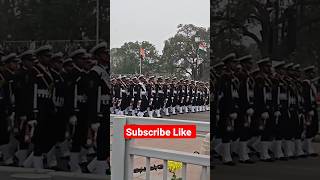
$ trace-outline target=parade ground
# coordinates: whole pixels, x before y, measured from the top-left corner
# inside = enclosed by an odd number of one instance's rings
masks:
[[[236,166],[226,166],[219,164],[216,166],[214,170],[211,170],[211,176],[213,180],[284,180],[288,179],[293,180],[319,180],[320,174],[319,168],[320,162],[320,157],[310,158],[292,160],[286,161],[277,161],[269,163],[263,162],[258,162],[252,165],[237,164]],[[320,153],[320,143],[315,143],[315,147],[317,148],[317,152]]]

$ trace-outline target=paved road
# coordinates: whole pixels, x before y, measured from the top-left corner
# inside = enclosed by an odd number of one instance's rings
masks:
[[[211,176],[213,180],[288,180],[320,180],[320,157],[316,158],[311,158],[292,160],[284,162],[278,161],[270,163],[259,162],[253,165],[248,165],[238,164],[237,166],[231,167],[226,166],[222,165],[218,165],[215,169],[211,171]],[[318,143],[316,144],[317,152],[320,152],[320,144]]]
[[[174,115],[172,115],[168,117],[164,116],[164,118],[174,119],[191,120],[200,121],[204,121],[209,122],[210,118],[210,111],[206,111],[206,112],[193,113],[189,113]]]

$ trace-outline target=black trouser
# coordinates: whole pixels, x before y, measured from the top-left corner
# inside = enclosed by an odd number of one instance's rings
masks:
[[[67,114],[63,108],[58,108],[57,112],[54,119],[55,119],[55,129],[57,129],[56,134],[56,141],[59,142],[63,142],[65,139],[65,135],[67,128],[68,122],[68,118]]]
[[[234,141],[236,138],[240,138],[240,141],[246,141],[250,139],[251,137],[251,129],[249,124],[247,123],[246,122],[246,118],[247,118],[245,113],[239,113],[238,118],[235,122],[235,134]]]
[[[77,123],[75,127],[75,131],[74,135],[72,139],[72,145],[71,152],[80,152],[82,146],[84,148],[87,142],[89,126],[89,120],[86,106],[85,105],[80,108],[80,112],[76,115],[77,117]]]
[[[55,124],[54,116],[55,116],[54,112],[54,108],[52,104],[50,103],[38,103],[39,107],[40,107],[37,119],[38,122],[35,128],[33,139],[34,147],[34,155],[37,156],[41,156],[43,153],[47,153],[53,146],[56,142],[55,131],[56,133],[57,129],[53,128]]]
[[[281,114],[278,118],[278,120],[275,116],[275,139],[278,140],[283,140],[281,139],[290,140],[292,137],[293,139],[292,132],[292,120],[290,115],[290,118],[288,113],[289,113],[287,108],[285,108],[280,110]]]
[[[10,132],[8,131],[8,127],[7,114],[6,116],[5,112],[0,112],[0,145],[4,145],[9,143],[10,136]],[[2,108],[1,110],[3,110]]]
[[[229,115],[222,115],[220,118],[219,122],[218,120],[217,134],[218,132],[217,136],[218,138],[218,134],[221,138],[223,143],[229,143],[230,141],[234,139],[234,133],[235,135],[234,129],[228,129],[229,126],[230,128],[230,123],[228,123]]]
[[[314,116],[312,117],[311,124],[306,127],[306,138],[312,138],[316,136],[318,134],[319,128],[318,114],[316,109],[315,108],[311,110],[315,111],[314,112]]]
[[[263,126],[263,122],[261,118],[261,114],[264,112],[258,111],[257,111],[254,116],[252,123],[252,128],[253,136],[261,136],[261,141],[269,141],[273,140],[275,132],[275,125],[273,113],[272,111],[268,111],[269,115],[269,119],[265,120],[265,124]]]
[[[105,115],[104,120],[106,120],[108,119],[109,121],[103,122],[101,122],[99,129],[98,127],[97,138],[97,160],[106,160],[109,156],[110,158],[110,133],[109,126],[110,128],[110,119],[106,116]]]

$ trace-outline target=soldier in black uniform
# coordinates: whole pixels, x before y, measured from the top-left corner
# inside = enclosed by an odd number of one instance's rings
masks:
[[[29,167],[40,168],[44,168],[43,159],[43,154],[48,153],[55,143],[54,131],[57,129],[52,129],[55,123],[54,121],[55,109],[54,104],[52,98],[52,93],[54,85],[54,80],[52,75],[49,69],[49,65],[52,54],[51,51],[52,47],[48,45],[38,48],[35,52],[39,63],[35,65],[32,71],[33,76],[32,79],[33,93],[31,97],[33,98],[32,105],[32,111],[28,113],[31,117],[28,119],[28,123],[34,130],[34,134],[32,129],[31,134],[34,147],[33,153],[30,155],[24,163],[24,166]]]
[[[238,59],[242,67],[242,68],[237,74],[240,83],[239,90],[240,105],[239,108],[240,109],[238,118],[239,124],[238,123],[237,133],[239,137],[239,162],[244,163],[253,163],[253,162],[248,155],[247,146],[247,142],[251,137],[251,124],[254,112],[254,106],[253,102],[254,94],[254,81],[250,74],[252,67],[252,57],[251,55],[247,55]]]
[[[28,135],[30,127],[27,122],[29,121],[32,115],[28,112],[32,112],[32,102],[33,100],[29,98],[32,97],[33,91],[32,92],[33,86],[32,81],[32,70],[34,65],[34,61],[36,61],[36,57],[34,55],[34,50],[28,50],[19,55],[22,62],[21,67],[17,73],[16,78],[16,89],[15,87],[16,95],[15,93],[17,125],[19,133],[18,136],[19,142],[19,146],[18,150],[15,154],[18,160],[18,166],[23,166],[23,163],[29,153],[29,146],[32,138]]]
[[[79,164],[87,164],[86,154],[87,156],[87,145],[89,124],[88,109],[88,99],[87,95],[88,81],[88,74],[84,69],[87,64],[86,51],[85,49],[77,49],[69,55],[73,62],[74,66],[70,75],[70,78],[66,79],[66,92],[68,93],[65,97],[66,106],[72,106],[65,109],[68,109],[69,122],[71,126],[71,132],[72,144],[69,164],[71,172],[81,172],[81,168]]]
[[[289,96],[289,83],[286,79],[285,69],[287,65],[286,66],[284,61],[279,61],[278,64],[274,66],[275,72],[273,76],[273,98],[274,104],[273,102],[274,113],[273,113],[275,121],[274,122],[274,128],[275,140],[273,145],[273,149],[274,158],[280,160],[287,160],[282,150],[282,143],[286,137],[288,140],[289,122],[288,100]],[[284,146],[284,151],[288,152],[288,146]]]
[[[155,89],[156,93],[155,98],[155,109],[156,117],[160,118],[162,117],[161,115],[161,111],[164,105],[164,100],[165,100],[163,88],[162,77],[158,77],[155,85]]]
[[[20,61],[15,53],[8,54],[10,55],[2,57],[2,63],[5,65],[1,73],[1,94],[2,100],[1,105],[3,109],[1,109],[0,116],[1,125],[0,130],[0,150],[2,151],[4,163],[6,165],[13,165],[13,157],[14,153],[11,149],[15,149],[15,143],[13,142],[13,138],[10,138],[11,132],[13,132],[14,125],[15,119],[15,80],[16,72],[19,68],[18,63]]]
[[[138,78],[140,82],[139,81],[140,91],[140,105],[139,109],[138,116],[143,117],[147,111],[148,104],[147,93],[146,84],[147,82],[143,75],[140,75],[139,78]]]
[[[303,88],[302,94],[304,99],[304,103],[303,103],[305,114],[305,138],[303,146],[304,152],[305,150],[306,155],[311,156],[318,156],[318,155],[317,152],[316,154],[312,145],[312,140],[316,135],[318,132],[319,125],[318,118],[316,99],[316,92],[317,92],[314,84],[311,80],[315,77],[314,66],[310,66],[303,69],[304,73]]]
[[[165,78],[165,83],[163,84],[164,98],[165,96],[164,107],[164,113],[166,116],[170,116],[170,111],[169,107],[170,107],[172,103],[172,98],[171,100],[172,95],[170,89],[170,82],[169,78]]]
[[[110,89],[111,87],[109,73],[110,69],[109,64],[109,55],[106,43],[100,43],[91,50],[91,52],[94,56],[98,63],[89,73],[89,82],[88,99],[89,109],[88,109],[91,127],[92,130],[96,132],[97,159],[92,162],[88,165],[89,171],[98,174],[104,175],[109,167],[108,163],[110,156],[110,133],[109,129],[110,123],[110,114],[111,94]]]
[[[175,77],[173,78],[172,79],[172,83],[170,85],[172,95],[171,100],[172,98],[172,106],[171,104],[172,115],[176,115],[177,113],[176,114],[177,108],[178,98],[177,85],[177,81],[176,83],[177,78]]]
[[[261,135],[260,150],[259,149],[260,156],[260,160],[269,162],[273,161],[271,157],[268,152],[270,144],[273,139],[274,131],[274,127],[273,104],[272,90],[271,71],[271,62],[269,58],[264,58],[257,62],[259,69],[259,73],[255,77],[255,86],[254,90],[255,100],[254,104],[255,106],[255,111],[253,123],[254,130],[256,135]]]
[[[238,95],[239,82],[238,78],[234,75],[235,65],[235,54],[231,53],[222,59],[226,66],[226,70],[221,76],[221,83],[217,93],[221,98],[219,101],[219,115],[220,117],[218,123],[218,127],[221,134],[222,143],[216,147],[217,152],[222,156],[223,163],[227,165],[233,165],[235,164],[232,159],[231,154],[231,144],[232,140],[235,140],[235,130],[239,112],[239,93]]]
[[[52,75],[54,80],[52,96],[53,101],[55,108],[55,112],[56,112],[54,117],[55,121],[54,125],[52,128],[56,130],[53,132],[56,139],[55,138],[55,143],[60,146],[55,146],[48,152],[47,157],[47,166],[50,168],[55,168],[57,167],[56,150],[55,152],[56,147],[59,147],[63,154],[63,156],[69,155],[68,144],[66,140],[66,133],[68,121],[69,116],[67,110],[64,105],[65,97],[65,89],[66,91],[65,82],[62,75],[63,63],[63,55],[62,51],[57,53],[53,54],[50,64],[49,70]]]
[[[154,82],[154,76],[150,76],[152,77],[149,77],[147,87],[146,86],[147,91],[149,104],[148,107],[148,115],[149,117],[153,117],[155,107],[156,97],[156,92]]]
[[[293,80],[292,83],[291,91],[290,95],[290,99],[292,99],[289,103],[289,110],[293,124],[292,135],[294,139],[294,155],[297,157],[305,157],[305,155],[302,149],[302,140],[301,140],[304,127],[304,115],[303,102],[304,102],[302,94],[302,81],[301,77],[302,73],[301,74],[300,64],[297,64],[292,67],[292,71],[289,72],[289,74]]]

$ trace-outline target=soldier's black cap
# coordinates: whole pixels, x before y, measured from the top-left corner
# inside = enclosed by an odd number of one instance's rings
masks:
[[[300,64],[296,64],[292,66],[292,69],[296,71],[301,71],[300,66],[301,68]]]
[[[262,66],[271,64],[271,61],[269,57],[265,57],[267,58],[260,59],[260,60],[256,62],[258,66]]]
[[[292,68],[294,65],[295,64],[291,62],[287,64],[283,67],[288,70],[292,69]]]
[[[52,46],[50,45],[45,45],[40,47],[34,51],[35,55],[39,56],[39,55],[51,52],[52,48]]]
[[[34,50],[28,50],[26,51],[25,51],[19,55],[20,59],[23,61],[36,61],[36,57],[34,55]]]
[[[280,69],[284,67],[286,63],[284,62],[286,61],[280,61],[276,62],[276,64],[272,67],[275,69]]]
[[[167,77],[163,80],[167,81],[171,78]]]
[[[250,55],[246,55],[241,57],[237,59],[240,63],[244,63],[251,62],[252,58],[252,55],[248,54]]]
[[[258,68],[253,69],[250,73],[250,74],[255,75],[261,70]]]
[[[56,62],[60,62],[64,63],[62,59],[63,59],[63,55],[64,56],[62,52],[59,52],[52,55],[52,61]]]
[[[70,53],[69,56],[70,58],[74,59],[80,56],[84,56],[87,52],[85,49],[81,48],[79,49],[78,49]]]
[[[237,61],[236,56],[236,54],[235,53],[231,53],[222,58],[222,62],[227,63],[232,62],[236,62]]]
[[[218,69],[223,67],[224,65],[224,63],[222,62],[220,62],[216,64],[213,66],[213,68]]]
[[[108,44],[106,42],[102,42],[93,47],[90,51],[90,53],[94,55],[98,54],[102,52],[108,52]]]
[[[173,76],[172,80],[176,80],[178,78],[174,77]]]
[[[308,66],[303,69],[303,72],[307,73],[310,72],[314,71],[315,67],[314,65],[310,65],[312,66]]]
[[[63,62],[64,67],[65,66],[72,63],[72,59],[70,58],[66,58]]]
[[[11,53],[6,56],[3,56],[2,58],[2,62],[6,64],[6,63],[15,62],[20,63],[21,61],[18,57],[16,53]]]
[[[140,75],[139,77],[138,75],[138,79],[144,79],[144,75]]]

